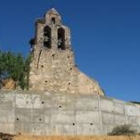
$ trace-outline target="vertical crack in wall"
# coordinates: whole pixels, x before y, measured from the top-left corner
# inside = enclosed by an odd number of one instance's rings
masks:
[[[42,50],[40,50],[37,63],[37,68],[38,70],[40,59],[41,56]]]

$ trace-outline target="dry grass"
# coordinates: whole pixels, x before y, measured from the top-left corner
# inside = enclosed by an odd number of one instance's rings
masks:
[[[138,136],[21,136],[23,135],[19,136],[14,137],[14,139],[12,140],[140,140],[140,136],[136,135]]]
[[[140,140],[140,135],[124,136],[37,136],[21,135],[15,135],[17,136],[6,134],[0,133],[0,140]]]

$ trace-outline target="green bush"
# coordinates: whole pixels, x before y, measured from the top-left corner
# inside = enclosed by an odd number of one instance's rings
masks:
[[[136,131],[131,129],[130,126],[131,125],[119,125],[121,126],[117,126],[112,130],[113,131],[108,134],[109,135],[132,135],[136,134]]]
[[[2,81],[4,79],[10,79],[10,78],[14,80],[21,89],[28,89],[28,85],[29,81],[28,79],[29,75],[30,67],[31,56],[30,55],[25,58],[24,59],[23,55],[18,53],[18,54],[10,52],[11,51],[7,52],[4,52],[0,51],[0,81]]]

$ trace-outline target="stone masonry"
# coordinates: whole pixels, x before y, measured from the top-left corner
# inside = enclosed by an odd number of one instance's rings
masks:
[[[29,78],[30,90],[37,90],[48,91],[66,93],[91,94],[95,94],[104,95],[104,94],[99,85],[96,81],[90,78],[80,71],[79,70],[75,64],[74,55],[71,45],[71,38],[70,29],[62,24],[61,17],[58,13],[53,7],[52,9],[48,11],[45,15],[44,19],[38,19],[36,22],[36,31],[34,40],[32,40],[32,52],[33,56],[31,66],[30,64],[31,69]]]

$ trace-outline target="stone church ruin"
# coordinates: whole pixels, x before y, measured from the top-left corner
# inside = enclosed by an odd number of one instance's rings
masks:
[[[59,14],[53,7],[52,9],[48,11],[43,19],[40,19],[36,21],[36,30],[33,47],[33,59],[31,64],[30,79],[29,77],[30,85],[30,90],[34,90],[51,91],[56,92],[84,94],[95,94],[104,95],[104,94],[99,85],[96,81],[90,78],[80,71],[75,64],[74,55],[71,44],[71,36],[70,29],[62,24],[61,16]]]

